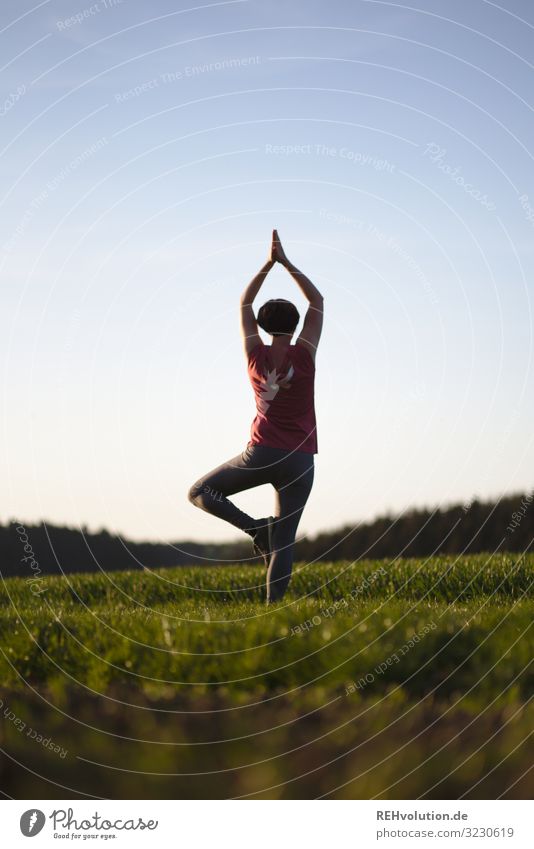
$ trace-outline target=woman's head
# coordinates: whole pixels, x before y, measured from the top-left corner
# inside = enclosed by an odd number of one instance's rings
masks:
[[[273,336],[288,335],[293,335],[298,324],[300,317],[298,310],[291,302],[283,299],[273,299],[268,301],[260,308],[257,318],[257,323],[264,331]]]

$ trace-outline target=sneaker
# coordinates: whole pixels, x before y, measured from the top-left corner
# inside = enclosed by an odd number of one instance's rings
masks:
[[[258,521],[258,526],[253,538],[253,547],[255,553],[263,557],[266,569],[268,568],[272,551],[272,539],[275,517],[272,516]]]

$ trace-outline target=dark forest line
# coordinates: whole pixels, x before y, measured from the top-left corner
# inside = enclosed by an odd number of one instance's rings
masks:
[[[525,552],[534,550],[534,492],[506,496],[496,501],[478,501],[436,509],[411,509],[398,516],[384,516],[371,521],[343,527],[298,541],[296,545],[296,561],[324,561],[430,556],[436,554],[450,554],[492,552]],[[132,542],[103,530],[96,533],[44,523],[34,525],[14,522],[0,527],[0,570],[3,577],[19,576],[28,578],[63,572],[86,572],[165,567],[196,564],[231,563],[244,560],[254,562],[251,542],[247,539],[229,543],[202,543],[185,541],[170,543]]]

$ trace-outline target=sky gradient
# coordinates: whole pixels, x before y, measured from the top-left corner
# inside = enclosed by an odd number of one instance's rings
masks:
[[[105,528],[133,539],[234,539],[239,532],[189,505],[186,490],[204,473],[244,450],[255,409],[239,332],[238,305],[241,291],[266,260],[272,228],[277,227],[288,257],[318,285],[325,298],[324,330],[317,358],[316,399],[319,450],[313,490],[298,533],[314,533],[414,506],[439,505],[533,488],[532,286],[534,266],[533,72],[534,8],[525,0],[502,2],[432,0],[413,6],[370,0],[289,3],[246,0],[194,5],[165,2],[10,2],[2,3],[0,35],[2,61],[0,246],[3,368],[0,473],[3,482],[0,518]],[[278,265],[270,273],[255,306],[274,296],[292,299],[303,316],[306,304],[288,273]],[[269,486],[234,497],[241,508],[262,517],[272,509]]]

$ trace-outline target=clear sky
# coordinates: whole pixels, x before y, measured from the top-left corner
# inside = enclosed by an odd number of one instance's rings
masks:
[[[316,283],[325,296],[325,325],[317,359],[316,402],[319,450],[314,488],[298,533],[312,533],[414,506],[446,504],[533,488],[533,430],[534,112],[534,5],[526,0],[421,0],[412,6],[375,0],[183,2],[4,0],[1,7],[0,218],[2,401],[0,518],[108,528],[134,539],[233,539],[239,532],[189,505],[186,490],[202,474],[244,450],[255,410],[238,328],[238,302],[241,291],[267,258],[271,229],[276,226],[289,258]],[[271,297],[292,298],[303,315],[305,303],[287,271],[273,268],[256,305]],[[270,514],[270,487],[235,496],[236,504],[258,516]]]

